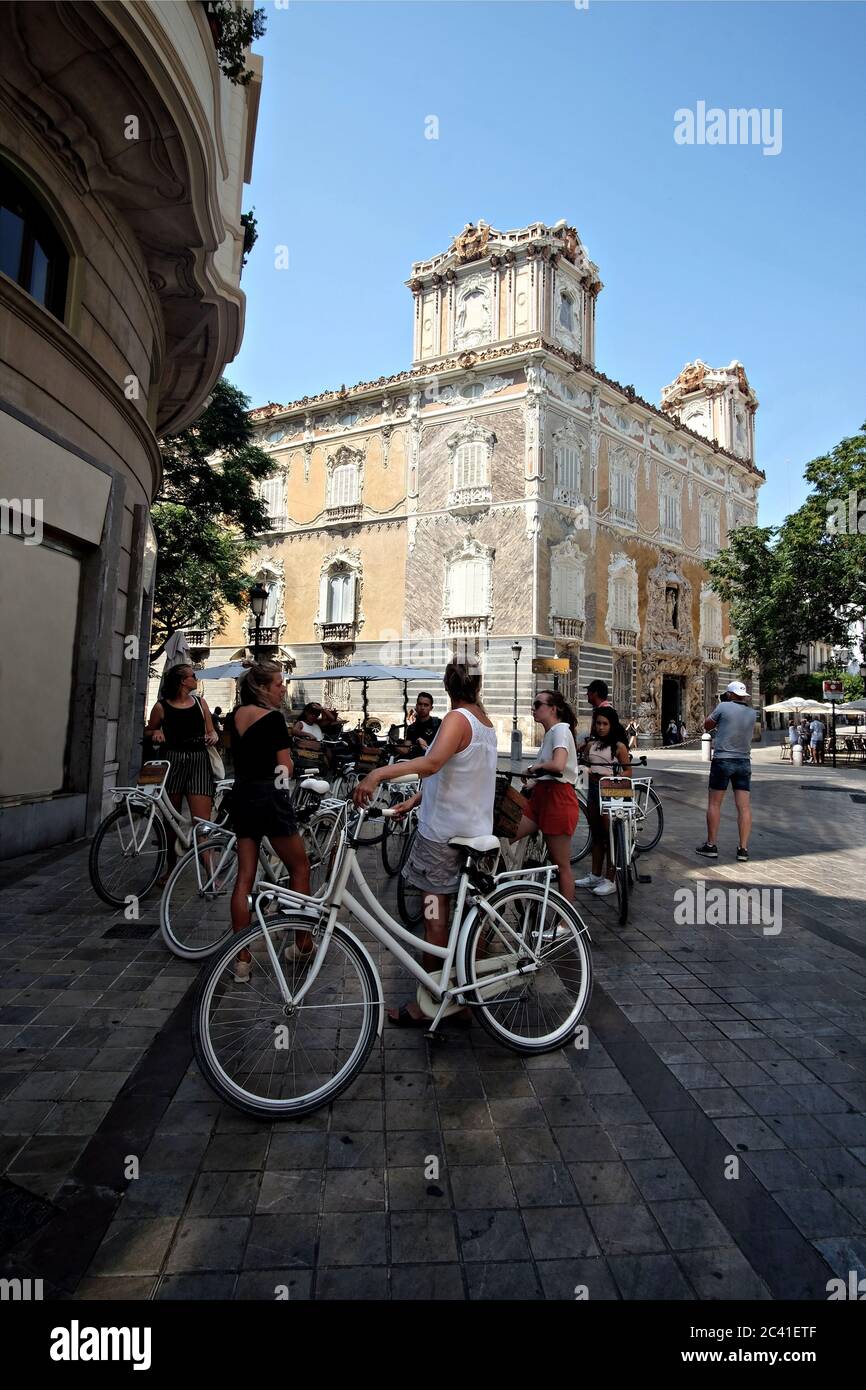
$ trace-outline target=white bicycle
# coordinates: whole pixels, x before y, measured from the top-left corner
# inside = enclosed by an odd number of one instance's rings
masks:
[[[114,787],[111,794],[116,807],[101,822],[90,845],[89,872],[93,888],[102,900],[113,907],[124,907],[130,897],[144,899],[163,872],[167,861],[169,835],[173,836],[178,853],[186,851],[192,842],[194,827],[192,822],[172,805],[165,788],[171,765],[168,760],[156,760],[143,764],[136,787]],[[215,821],[219,822],[219,811],[224,794],[232,785],[231,779],[217,781],[214,803]]]
[[[237,834],[229,827],[202,820],[195,827],[191,848],[177,863],[166,884],[160,903],[160,928],[165,943],[173,953],[183,959],[200,960],[214,953],[232,934],[230,903],[238,870]],[[301,781],[294,809],[310,862],[311,896],[323,896],[336,845],[344,803],[326,795],[329,783],[311,776]],[[287,885],[288,870],[265,837],[259,847],[259,884]]]
[[[419,983],[418,1002],[430,1018],[429,1035],[434,1037],[441,1018],[467,1004],[496,1041],[522,1054],[535,1055],[564,1046],[573,1037],[591,994],[591,963],[585,924],[576,910],[551,887],[552,866],[493,877],[500,843],[492,836],[451,840],[461,851],[461,873],[447,946],[439,947],[420,940],[385,911],[364,879],[357,857],[364,821],[382,814],[376,810],[351,811],[347,805],[342,814],[339,848],[326,895],[319,902],[269,883],[255,885],[253,926],[225,944],[199,981],[193,1012],[193,1048],[204,1077],[220,1097],[249,1115],[270,1119],[299,1117],[328,1104],[358,1076],[383,1028],[385,1009],[381,979],[368,948],[337,916],[346,911],[407,969]],[[244,982],[234,979],[235,961],[243,948],[252,956],[252,973]],[[442,968],[429,974],[406,947],[437,957]],[[312,934],[314,948],[304,956],[295,945],[296,934]],[[266,915],[276,903],[277,916]]]
[[[638,840],[639,817],[637,804],[646,804],[652,778],[639,779],[613,775],[599,778],[599,810],[608,820],[608,861],[614,870],[614,880],[617,894],[619,924],[627,925],[631,892],[637,882],[649,882],[651,877],[637,873],[636,858],[642,852]]]

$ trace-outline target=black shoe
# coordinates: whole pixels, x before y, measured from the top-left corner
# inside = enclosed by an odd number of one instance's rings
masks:
[[[736,857],[737,861],[742,863],[749,862],[749,854],[747,849],[740,846],[737,850]]]
[[[715,844],[711,845],[707,842],[696,848],[696,852],[701,855],[711,858],[718,858],[718,849]]]

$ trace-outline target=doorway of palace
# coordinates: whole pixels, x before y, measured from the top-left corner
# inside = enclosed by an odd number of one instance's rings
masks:
[[[684,708],[684,678],[680,676],[664,675],[662,685],[661,729],[664,736],[671,720],[675,720],[678,727],[683,718]]]

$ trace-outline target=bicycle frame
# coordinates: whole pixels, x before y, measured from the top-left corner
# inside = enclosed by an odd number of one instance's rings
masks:
[[[163,768],[162,780],[158,784],[127,787],[113,787],[112,798],[115,805],[125,802],[130,832],[130,847],[138,855],[144,848],[151,830],[154,818],[158,813],[170,826],[186,851],[192,843],[196,822],[188,819],[171,804],[166,787],[171,764],[166,760],[154,760],[144,765],[153,768]],[[150,809],[139,838],[135,835],[135,826],[131,812],[133,808]],[[221,779],[216,784],[215,791],[218,796],[232,786],[231,779]],[[201,820],[200,824],[213,824]]]
[[[419,950],[420,939],[387,913],[372,893],[357,862],[358,835],[366,813],[362,808],[352,837],[343,834],[343,851],[334,870],[332,891],[321,901],[270,884],[255,894],[255,911],[285,1006],[300,1004],[320,972],[340,909],[344,907],[441,1003],[428,1031],[434,1031],[450,1002],[465,1003],[463,995],[467,982],[463,968],[463,953],[457,953],[480,909],[494,919],[494,927],[501,940],[513,948],[514,932],[484,894],[479,894],[464,919],[470,875],[465,866],[461,874],[448,942],[444,948],[424,941],[423,951],[442,960],[439,975],[430,974],[404,947],[402,941]],[[319,948],[297,993],[292,996],[278,960],[263,911],[263,904],[273,898],[304,913],[317,908],[316,920],[320,926],[325,909],[328,913]],[[523,875],[544,879],[543,909],[545,913],[551,893],[550,881],[556,866],[552,865],[521,871]],[[525,926],[521,944],[529,958],[520,967],[520,975],[538,971],[539,957],[525,939]],[[491,976],[485,986],[515,978],[513,967]],[[514,880],[519,873],[507,873],[494,880],[498,888]],[[452,986],[449,980],[457,958],[457,983]],[[346,888],[350,877],[359,894],[358,898]],[[581,931],[586,928],[577,918]]]

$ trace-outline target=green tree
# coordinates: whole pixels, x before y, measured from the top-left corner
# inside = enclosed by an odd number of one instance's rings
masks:
[[[811,490],[801,507],[776,528],[740,527],[731,535],[728,548],[707,565],[716,590],[730,606],[731,624],[737,636],[735,664],[741,669],[757,664],[764,690],[781,690],[794,678],[803,646],[813,640],[846,647],[852,621],[866,617],[866,423],[857,435],[842,440],[830,453],[810,461],[804,473]]]
[[[158,545],[150,660],[157,660],[173,632],[196,623],[212,630],[221,626],[230,607],[241,609],[253,577],[248,571],[248,560],[257,547],[255,537],[267,528],[267,510],[255,485],[273,471],[272,460],[253,441],[253,430],[248,417],[249,398],[223,378],[216,385],[205,409],[193,426],[160,441],[164,477],[151,514]]]

